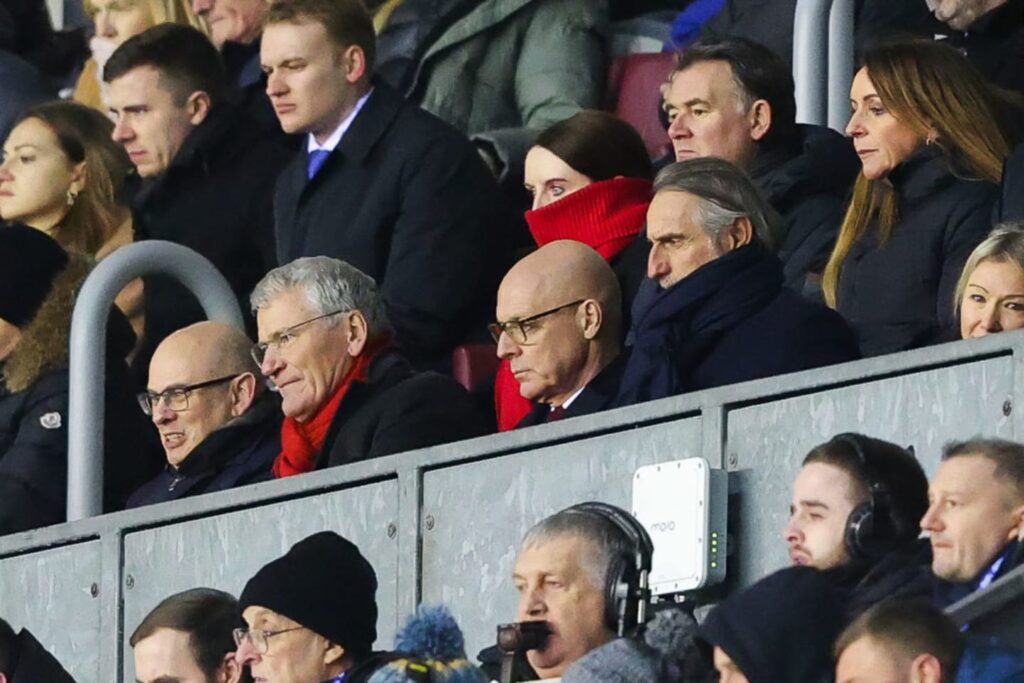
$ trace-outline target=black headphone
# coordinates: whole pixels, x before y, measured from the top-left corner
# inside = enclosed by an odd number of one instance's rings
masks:
[[[843,433],[834,437],[832,441],[846,444],[852,449],[856,457],[859,470],[868,491],[868,499],[853,509],[847,519],[844,535],[844,543],[852,558],[863,560],[876,559],[890,549],[896,541],[898,526],[894,517],[891,496],[887,485],[878,475],[865,450],[864,436],[856,433]]]
[[[618,507],[603,502],[589,501],[572,506],[565,512],[589,515],[609,523],[621,532],[632,548],[632,555],[624,553],[612,559],[608,568],[605,592],[605,624],[620,636],[636,636],[647,619],[646,615],[651,596],[648,580],[652,565],[653,543],[646,529],[633,515]]]

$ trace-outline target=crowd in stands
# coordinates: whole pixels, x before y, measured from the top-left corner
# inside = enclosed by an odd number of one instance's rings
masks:
[[[1024,654],[1017,644],[952,620],[942,609],[984,588],[1024,564],[1024,445],[1001,440],[977,439],[946,444],[939,469],[929,483],[911,450],[858,433],[845,433],[811,449],[793,480],[791,513],[777,542],[788,546],[790,565],[721,600],[698,625],[689,606],[663,603],[652,609],[645,576],[658,549],[642,524],[625,510],[598,501],[576,504],[539,521],[522,537],[507,590],[518,592],[517,625],[539,624],[542,633],[535,642],[486,648],[473,665],[456,622],[444,607],[420,607],[397,636],[393,650],[376,650],[378,612],[376,571],[353,543],[332,531],[318,532],[296,543],[287,553],[258,569],[240,590],[239,598],[218,590],[195,588],[165,598],[132,629],[135,680],[144,683],[171,681],[292,683],[426,681],[474,682],[560,679],[564,683],[825,683],[993,683],[1014,681],[1024,674]],[[57,661],[25,629],[18,635],[0,620],[0,681],[71,681]]]
[[[1024,327],[1024,0],[938,0],[936,7],[865,0],[856,7],[859,55],[846,134],[797,122],[789,31],[793,2],[704,1],[687,16],[712,16],[699,31],[678,31],[675,62],[659,85],[669,157],[651,160],[641,134],[602,105],[609,20],[631,12],[586,0],[84,0],[95,35],[52,31],[35,0],[0,0],[0,535],[58,523],[66,516],[69,324],[77,293],[95,263],[136,240],[163,239],[196,250],[222,273],[244,313],[245,330],[205,320],[199,301],[169,276],[146,276],[123,288],[109,313],[104,384],[105,511],[147,505],[741,382]],[[937,610],[991,583],[1019,564],[1024,527],[1024,447],[980,439],[949,445],[931,484],[911,451],[860,434],[842,434],[810,451],[794,481],[791,516],[783,532],[793,565],[724,600],[699,626],[680,609],[629,620],[637,568],[620,567],[647,535],[627,513],[598,503],[573,507],[539,523],[524,539],[514,575],[521,621],[546,621],[551,633],[518,664],[525,676],[566,680],[811,681],[953,681],[957,668],[988,682],[1000,647],[953,625]],[[419,666],[483,681],[466,659],[457,627],[443,611],[417,614],[396,654],[375,653],[374,570],[350,542],[328,532],[308,538],[252,577],[239,598],[202,588],[167,598],[132,635],[138,680],[413,681]],[[16,635],[0,621],[0,682],[40,680],[25,667],[58,667],[27,632]],[[481,345],[492,362],[481,382],[460,384],[452,375],[453,350]],[[450,647],[415,644],[416,631],[441,628]]]

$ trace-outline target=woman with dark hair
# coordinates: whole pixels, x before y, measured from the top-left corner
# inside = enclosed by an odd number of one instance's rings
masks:
[[[1020,116],[1017,96],[990,86],[958,51],[930,40],[887,44],[868,51],[851,87],[852,116],[846,129],[863,164],[842,227],[824,274],[823,286],[826,302],[843,314],[857,331],[863,355],[875,355],[924,346],[952,335],[957,321],[949,305],[965,259],[989,231],[992,208],[998,194],[1002,164],[1013,144],[1012,116]]]
[[[3,145],[3,159],[0,165],[0,220],[21,222],[50,235],[65,249],[100,259],[116,249],[133,241],[131,212],[118,200],[132,166],[122,147],[111,140],[113,124],[99,112],[79,104],[55,101],[31,108],[21,116]],[[138,335],[141,330],[142,285],[140,280],[126,287],[116,301],[129,320]]]
[[[965,339],[986,336],[990,334],[1024,328],[1024,223],[1006,223],[998,225],[982,243],[972,252],[965,265],[956,287],[955,306],[960,322],[960,336]]]
[[[645,240],[639,236],[645,222],[647,208],[650,202],[653,170],[644,142],[636,130],[613,114],[594,110],[584,110],[542,132],[526,156],[524,180],[526,188],[533,196],[533,208],[524,214],[531,233],[538,246],[565,239],[579,241],[596,250],[612,267],[618,277],[622,293],[624,330],[629,329],[629,313],[633,298],[645,275],[648,248]],[[531,403],[520,396],[518,383],[510,372],[507,361],[502,361],[495,382],[495,403],[499,432],[514,428],[531,409]]]

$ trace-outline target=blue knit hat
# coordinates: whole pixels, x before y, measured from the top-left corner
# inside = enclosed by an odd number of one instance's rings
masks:
[[[419,683],[423,681],[434,683],[487,683],[487,677],[466,658],[463,634],[450,612],[444,606],[428,607],[420,605],[415,614],[409,617],[400,632],[396,635],[395,649],[401,654],[373,674],[367,683]]]

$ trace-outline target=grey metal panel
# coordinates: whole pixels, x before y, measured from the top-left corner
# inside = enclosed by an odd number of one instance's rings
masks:
[[[701,419],[696,417],[525,452],[509,456],[425,472],[423,483],[422,597],[425,603],[449,605],[465,632],[468,652],[473,656],[481,648],[493,644],[496,624],[515,620],[516,594],[510,578],[519,541],[526,530],[545,516],[577,502],[595,498],[629,508],[633,471],[640,465],[699,455],[701,446]]]
[[[15,630],[25,627],[57,658],[79,683],[99,683],[100,651],[102,595],[92,596],[92,584],[101,585],[101,541],[92,541],[6,558],[0,561],[0,616],[9,622]]]
[[[893,378],[741,408],[728,412],[727,446],[730,465],[735,462],[731,488],[739,492],[735,516],[730,522],[732,535],[739,542],[738,555],[730,555],[730,574],[744,586],[788,562],[781,532],[787,516],[790,497],[790,484],[802,460],[811,447],[845,431],[859,431],[905,445],[912,444],[927,473],[934,472],[944,441],[980,434],[1012,438],[1012,423],[1003,413],[1003,404],[1013,393],[1013,360],[1008,356]]]
[[[399,521],[398,483],[393,479],[307,498],[300,498],[128,534],[125,539],[124,644],[124,682],[133,682],[134,667],[127,639],[146,614],[162,599],[173,593],[193,587],[204,586],[225,590],[237,596],[248,579],[265,563],[282,555],[296,542],[317,531],[334,530],[354,542],[375,568],[378,578],[378,645],[391,647],[397,620],[397,583],[398,545],[395,534],[389,535],[388,526]]]

